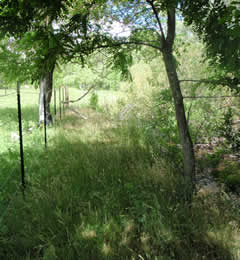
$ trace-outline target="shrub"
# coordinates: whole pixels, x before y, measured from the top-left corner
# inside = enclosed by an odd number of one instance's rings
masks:
[[[227,143],[230,147],[233,152],[240,152],[240,129],[235,130],[234,128],[233,113],[232,109],[230,107],[224,115],[223,123],[220,125],[219,130],[220,135],[224,137],[225,138]]]

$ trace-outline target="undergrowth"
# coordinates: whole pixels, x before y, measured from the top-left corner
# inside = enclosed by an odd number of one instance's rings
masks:
[[[95,138],[87,139],[96,129],[95,123],[90,127],[91,123],[89,118],[87,129],[81,124],[82,120],[71,115],[65,118],[66,126],[63,121],[62,130],[58,131],[47,151],[28,146],[26,150],[27,155],[33,154],[37,160],[33,160],[28,169],[27,187],[24,201],[20,195],[14,200],[6,217],[2,220],[0,228],[0,259],[185,259],[234,259],[238,245],[234,244],[236,235],[236,227],[229,226],[230,222],[238,223],[238,215],[230,210],[230,206],[220,199],[194,197],[191,207],[184,201],[184,182],[173,161],[171,165],[160,157],[154,157],[154,162],[151,161],[152,155],[146,142],[142,138],[142,131],[131,124],[120,124],[111,131],[111,123],[102,116],[99,122],[108,127],[109,132],[103,128],[101,133],[95,132]],[[102,134],[106,131],[105,140]],[[6,164],[10,167],[10,161]]]

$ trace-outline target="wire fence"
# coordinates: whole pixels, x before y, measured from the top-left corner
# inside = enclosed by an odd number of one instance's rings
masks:
[[[186,115],[190,128],[192,127],[193,131],[191,132],[193,140],[195,144],[220,144],[224,142],[224,138],[222,134],[221,128],[226,122],[224,121],[225,115],[230,108],[233,112],[233,124],[237,126],[235,130],[237,130],[240,119],[240,109],[239,111],[240,103],[240,95],[200,95],[198,96],[184,96],[185,105],[186,111]]]
[[[28,174],[30,174],[29,169],[33,168],[30,164],[25,166],[24,153],[24,136],[28,133],[24,133],[22,124],[24,119],[22,112],[22,94],[29,95],[33,105],[35,105],[38,100],[39,93],[36,91],[32,91],[28,89],[21,89],[19,84],[16,90],[10,89],[6,90],[0,89],[0,104],[4,105],[0,109],[0,128],[12,120],[11,116],[7,119],[3,117],[3,121],[2,118],[1,109],[9,105],[13,109],[12,111],[17,115],[18,120],[14,122],[18,127],[16,136],[16,141],[19,141],[19,160],[9,173],[4,173],[4,177],[0,171],[0,194],[8,193],[11,192],[9,196],[4,202],[0,200],[0,221],[6,216],[7,212],[12,205],[13,199],[17,196],[22,192],[24,198],[25,194],[24,192],[27,187],[25,179]],[[56,129],[57,116],[57,112],[60,120],[62,119],[70,102],[71,103],[81,100],[89,91],[76,100],[69,100],[67,88],[59,88],[58,91],[55,88],[53,91],[53,119]],[[47,148],[48,142],[47,136],[48,134],[47,128],[46,101],[46,97],[44,94],[44,142],[43,147]],[[196,100],[208,98],[213,100],[216,99],[236,98],[234,97],[209,97],[203,96],[205,97],[184,97],[185,99],[192,100],[190,99]],[[203,121],[198,121],[199,127],[199,131],[205,123],[208,124],[210,118],[207,114],[207,118],[203,117]],[[8,192],[7,190],[10,185],[13,188]],[[189,110],[193,109],[191,106],[187,109]],[[7,138],[3,134],[2,138]],[[220,110],[221,103],[219,103],[219,108]],[[0,161],[0,168],[1,166],[1,159]],[[191,117],[189,120],[191,121]]]
[[[22,112],[22,99],[21,92],[27,95],[31,95],[31,98],[32,104],[36,106],[37,99],[39,95],[37,92],[31,91],[25,89],[21,90],[20,88],[20,84],[17,84],[16,90],[11,89],[6,91],[6,89],[0,89],[0,105],[4,105],[0,107],[0,131],[2,126],[7,134],[8,135],[1,135],[3,139],[9,140],[9,135],[11,132],[6,126],[10,125],[14,125],[14,129],[13,136],[11,134],[10,140],[19,141],[19,158],[12,170],[13,171],[9,170],[14,162],[8,162],[0,159],[0,192],[1,196],[0,201],[0,223],[6,215],[8,211],[11,207],[15,197],[21,192],[24,200],[25,197],[26,181],[25,182],[26,175],[31,174],[28,169],[31,169],[31,165],[27,165],[28,172],[25,172],[24,143],[24,137],[27,133],[23,133],[23,122],[24,120]],[[64,118],[63,117],[64,105],[64,94],[66,90],[60,87],[59,92],[59,104],[58,110],[60,115],[60,119]],[[44,104],[44,144],[45,150],[47,147],[47,127],[46,112],[47,108],[46,99],[45,93],[43,98]],[[57,109],[57,92],[55,88],[53,92],[54,98],[53,97],[54,113],[54,123],[56,129]],[[8,114],[9,118],[4,115],[8,110],[10,111]],[[32,97],[36,96],[36,99]],[[10,150],[11,146],[9,145]]]

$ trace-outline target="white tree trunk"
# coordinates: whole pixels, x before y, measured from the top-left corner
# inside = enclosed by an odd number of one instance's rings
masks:
[[[52,94],[52,83],[53,69],[51,72],[47,72],[41,77],[40,81],[40,85],[39,104],[39,124],[42,124],[44,121],[44,95],[46,100],[46,102],[45,100],[46,108],[46,123],[48,124],[52,123],[52,116],[50,110],[50,105]]]

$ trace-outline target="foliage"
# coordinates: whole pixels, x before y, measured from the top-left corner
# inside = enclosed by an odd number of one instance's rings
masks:
[[[58,67],[55,71],[54,82],[55,80],[55,86],[59,86],[66,85],[70,87],[74,87],[83,89],[88,88],[91,86],[95,86],[95,89],[113,89],[117,90],[119,86],[120,74],[116,71],[107,66],[107,58],[103,55],[99,53],[93,53],[89,58],[87,62],[84,67],[79,63],[72,63],[64,64]]]
[[[225,138],[227,143],[230,147],[232,151],[232,152],[236,153],[240,152],[240,129],[234,129],[237,127],[234,127],[233,112],[231,108],[231,107],[225,112],[222,124],[218,128],[220,136],[224,137]]]
[[[237,1],[230,1],[229,3],[225,1],[219,0],[213,2],[209,1],[192,1],[188,0],[186,1],[182,1],[182,9],[186,24],[193,25],[193,28],[202,39],[206,47],[207,56],[216,72],[216,67],[222,71],[217,71],[216,76],[232,89],[232,90],[239,91],[239,80],[240,74],[239,67],[239,57],[240,53],[239,44],[239,33],[240,29],[239,24],[239,10]]]
[[[5,63],[6,70],[2,70],[8,78],[7,69],[15,65],[20,72],[21,70],[24,78],[39,82],[39,78],[47,71],[51,71],[55,66],[57,62],[71,61],[76,55],[84,64],[86,55],[94,51],[92,46],[93,40],[87,37],[87,33],[91,31],[88,18],[89,14],[89,8],[93,5],[86,1],[65,1],[61,0],[56,2],[54,5],[50,4],[46,6],[46,1],[35,1],[31,2],[23,0],[20,5],[17,0],[12,2],[6,1],[1,1],[0,12],[0,20],[1,22],[0,31],[3,36],[12,41],[12,47],[7,49],[9,56],[14,57],[11,63],[6,63],[7,56],[0,62]],[[15,73],[15,80],[24,81],[19,77],[20,73]],[[13,24],[12,21],[18,21],[17,25]],[[77,8],[78,4],[82,8]],[[76,13],[71,11],[75,9]],[[14,77],[8,77],[12,80]]]

